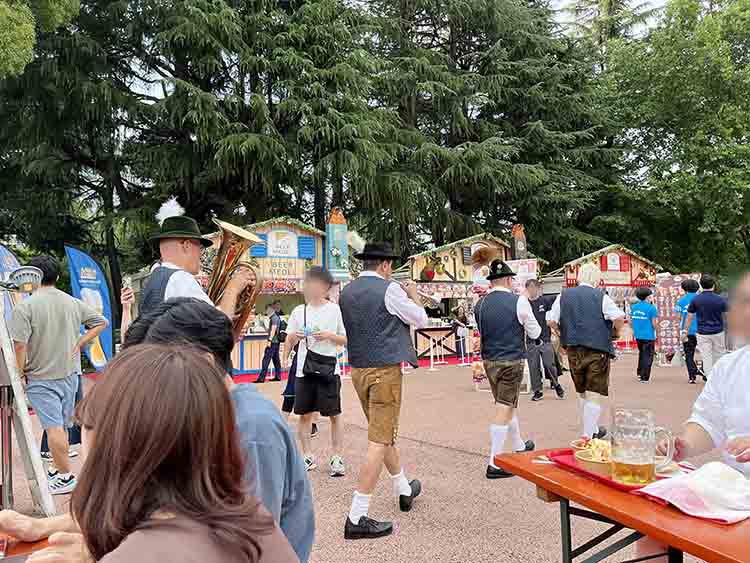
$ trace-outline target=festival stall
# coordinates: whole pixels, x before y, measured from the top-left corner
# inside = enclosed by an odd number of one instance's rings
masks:
[[[341,285],[351,280],[347,223],[339,208],[333,208],[324,232],[290,217],[279,217],[242,227],[263,239],[263,244],[256,244],[248,250],[246,259],[253,264],[262,279],[262,288],[255,306],[255,315],[250,317],[244,333],[233,352],[233,364],[237,374],[254,374],[259,372],[267,340],[269,318],[266,314],[267,305],[280,301],[282,318],[286,318],[296,306],[304,303],[303,289],[305,271],[313,266],[324,266],[330,270],[336,282],[331,292],[331,299],[337,302]],[[149,270],[145,269],[131,277],[137,303],[139,293],[148,276]],[[205,288],[208,284],[209,275],[204,271],[196,277]],[[220,233],[214,233],[206,236],[215,242],[213,249],[220,244]],[[210,258],[204,266],[210,269]]]
[[[420,294],[432,302],[426,308],[430,317],[430,326],[415,331],[414,340],[419,359],[429,359],[431,355],[441,360],[459,355],[456,339],[456,332],[451,324],[450,319],[458,307],[463,307],[472,325],[474,303],[488,288],[487,276],[490,262],[495,259],[505,260],[519,275],[514,279],[518,292],[528,278],[537,277],[543,263],[541,259],[528,254],[525,244],[525,235],[522,225],[513,228],[513,245],[488,233],[482,233],[411,256],[406,264],[394,272],[394,279],[401,281],[412,281],[416,283]]]
[[[552,280],[562,275],[564,279],[562,287],[574,287],[577,283],[578,274],[582,265],[586,263],[595,263],[602,271],[602,280],[600,285],[622,310],[629,314],[630,306],[634,299],[634,293],[636,288],[641,286],[656,287],[656,274],[661,270],[661,266],[639,255],[633,251],[619,244],[613,244],[569,262],[559,269],[550,273],[548,277]],[[620,348],[629,348],[635,345],[629,323],[622,339],[617,343]]]

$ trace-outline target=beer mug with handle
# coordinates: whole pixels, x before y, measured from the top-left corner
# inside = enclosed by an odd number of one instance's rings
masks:
[[[619,407],[614,409],[612,430],[611,434],[612,448],[613,480],[629,485],[646,485],[656,480],[656,473],[671,464],[674,454],[674,438],[668,430],[655,426],[653,412],[648,409],[632,409]],[[667,454],[664,460],[659,459],[659,464],[656,457],[657,437],[661,434],[666,435],[668,446]]]

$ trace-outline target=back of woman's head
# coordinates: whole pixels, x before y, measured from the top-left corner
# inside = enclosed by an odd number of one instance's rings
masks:
[[[194,298],[181,297],[164,301],[152,311],[138,317],[131,325],[124,339],[123,349],[140,344],[184,344],[202,348],[210,352],[227,373],[231,373],[232,369],[231,354],[234,344],[232,324],[229,318],[221,311],[207,302]]]
[[[251,562],[259,561],[260,553],[257,536],[272,531],[273,522],[259,512],[259,502],[247,494],[243,478],[243,463],[231,400],[223,381],[225,373],[202,353],[186,347],[150,345],[132,346],[116,356],[79,408],[78,417],[82,426],[94,436],[79,483],[72,497],[71,508],[95,561],[114,550],[127,535],[140,528],[164,525],[169,521],[151,519],[156,510],[189,518],[208,525],[217,541],[232,549],[236,548]]]

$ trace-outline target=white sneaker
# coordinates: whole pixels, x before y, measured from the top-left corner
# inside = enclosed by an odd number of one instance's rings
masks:
[[[50,466],[47,473],[48,482],[52,482],[54,480],[59,476],[59,472],[54,466]]]
[[[343,460],[341,456],[336,455],[332,457],[329,464],[331,477],[341,477],[345,475],[345,465]]]
[[[71,493],[75,488],[77,484],[76,476],[70,474],[67,478],[59,475],[54,479],[49,482],[49,487],[51,495],[62,495]]]
[[[306,471],[311,471],[317,468],[317,464],[314,462],[314,458],[311,456],[306,456],[304,459],[304,463]]]

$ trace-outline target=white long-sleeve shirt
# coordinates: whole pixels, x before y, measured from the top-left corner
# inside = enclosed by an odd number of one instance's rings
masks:
[[[418,305],[410,299],[400,284],[394,282],[389,284],[385,296],[385,306],[389,313],[397,317],[405,323],[418,329],[425,327],[428,323],[428,317],[424,308]],[[384,278],[374,271],[364,271],[359,276]]]
[[[164,300],[181,297],[196,298],[209,303],[213,304],[201,285],[193,275],[181,268],[169,262],[161,262],[154,265],[151,269],[152,272],[160,266],[171,269],[178,270],[171,275],[168,281],[165,289]]]
[[[533,340],[537,338],[541,335],[542,329],[533,313],[530,302],[525,296],[519,296],[516,308],[516,313],[518,321],[523,327],[526,333],[527,337]],[[511,293],[510,289],[503,287],[493,287],[487,294],[497,291]]]
[[[716,448],[725,448],[730,440],[740,437],[750,437],[750,346],[746,346],[721,358],[714,367],[712,375],[694,404],[691,416],[688,422],[698,424],[709,434]],[[723,461],[727,464],[750,477],[750,463],[738,463],[728,452],[723,452]]]
[[[602,304],[602,310],[605,320],[612,321],[625,317],[625,314],[606,293],[605,293]],[[546,318],[547,321],[560,322],[561,308],[561,295],[558,295],[554,302],[551,310],[547,313]],[[588,284],[582,283],[581,286],[594,287]]]

